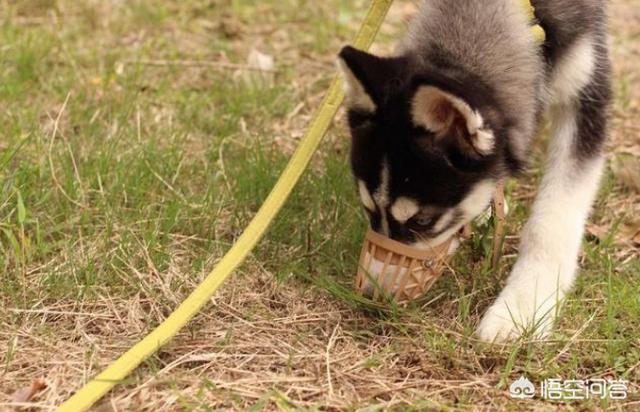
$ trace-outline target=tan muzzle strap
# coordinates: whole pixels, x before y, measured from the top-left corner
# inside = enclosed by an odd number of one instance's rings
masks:
[[[392,299],[397,303],[406,303],[425,294],[442,275],[447,267],[451,256],[449,252],[452,242],[457,238],[469,238],[471,227],[467,225],[458,233],[439,245],[428,249],[417,249],[379,234],[370,228],[366,233],[361,252],[355,283],[356,290],[374,301],[381,301]],[[504,210],[504,184],[501,180],[497,185],[492,205],[495,227],[493,245],[492,265],[495,271],[501,253],[504,234],[505,217]]]

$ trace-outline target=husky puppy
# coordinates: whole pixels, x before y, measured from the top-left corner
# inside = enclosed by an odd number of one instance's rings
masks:
[[[610,65],[607,48],[605,0],[532,0],[538,24],[546,31],[546,40],[542,44],[532,35],[531,22],[521,0],[422,0],[420,12],[414,17],[395,57],[378,57],[347,46],[340,52],[338,62],[344,78],[349,125],[352,137],[351,163],[360,198],[375,231],[420,248],[443,242],[488,207],[498,180],[516,175],[526,167],[528,150],[546,113],[552,126],[546,169],[529,218],[521,233],[519,256],[502,292],[484,315],[475,333],[484,341],[514,340],[527,330],[539,338],[547,335],[565,294],[570,291],[576,275],[578,254],[586,220],[599,185],[604,163],[603,150],[610,97]]]

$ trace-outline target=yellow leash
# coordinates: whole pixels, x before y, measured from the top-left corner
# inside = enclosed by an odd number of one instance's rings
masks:
[[[322,139],[343,99],[341,80],[336,77],[331,85],[305,136],[269,195],[251,222],[235,244],[204,280],[169,317],[143,339],[122,355],[101,373],[83,387],[57,409],[58,412],[70,412],[85,411],[116,385],[124,380],[128,374],[165,344],[196,315],[235,268],[243,261],[263,235],[285,202],[304,171]],[[371,5],[354,42],[354,47],[364,50],[369,48],[393,0],[374,0]]]
[[[264,234],[282,207],[307,166],[328,128],[343,99],[341,80],[336,78],[332,83],[306,134],[269,195],[242,235],[217,265],[200,284],[169,317],[139,342],[122,355],[59,407],[56,412],[72,412],[85,411],[116,385],[120,383],[138,366],[165,344],[199,312],[225,280],[244,260]],[[367,50],[373,41],[393,0],[373,0],[371,5],[353,44],[358,49]],[[532,27],[537,40],[544,41],[544,31],[539,25]],[[523,1],[533,17],[533,8],[528,0]]]
[[[533,33],[534,38],[540,43],[544,43],[546,36],[545,30],[538,24],[536,22],[535,9],[533,5],[530,0],[521,0],[522,5],[526,11],[530,21],[534,22],[531,28]]]

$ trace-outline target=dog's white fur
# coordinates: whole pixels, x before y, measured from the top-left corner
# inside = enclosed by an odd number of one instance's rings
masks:
[[[438,232],[442,230],[450,223],[454,216],[454,212],[453,209],[450,209],[442,215],[438,220],[433,227],[434,232]]]
[[[373,197],[381,212],[381,230],[384,235],[389,236],[390,232],[389,224],[387,214],[387,209],[390,203],[389,196],[389,188],[390,174],[388,162],[385,160],[382,167],[379,186],[374,193]]]
[[[361,180],[358,181],[358,186],[360,199],[364,207],[370,211],[374,211],[376,207],[373,199],[369,191],[366,186],[365,182]]]
[[[481,214],[486,207],[490,202],[492,197],[495,192],[496,182],[492,180],[485,180],[478,183],[474,187],[459,205],[459,209],[463,211],[464,216],[460,224],[452,226],[450,229],[433,238],[417,241],[412,244],[413,247],[424,249],[434,247],[443,243],[456,234],[467,221]],[[435,224],[444,226],[447,222],[442,221],[448,215],[446,211],[440,220]]]
[[[570,289],[576,277],[577,259],[585,223],[598,188],[604,162],[602,156],[579,168],[575,167],[572,146],[576,143],[577,126],[574,99],[590,80],[594,66],[594,56],[593,43],[587,38],[576,43],[573,49],[554,73],[552,95],[551,119],[554,130],[548,151],[547,167],[530,216],[522,232],[519,256],[505,287],[495,302],[486,312],[477,330],[477,335],[484,341],[502,341],[515,338],[530,330],[536,338],[547,337],[566,292]]]
[[[562,58],[561,62],[556,66],[554,70],[550,87],[550,93],[552,104],[557,105],[570,104],[582,88],[589,82],[595,67],[596,61],[592,39],[588,35],[576,41],[575,45]]]

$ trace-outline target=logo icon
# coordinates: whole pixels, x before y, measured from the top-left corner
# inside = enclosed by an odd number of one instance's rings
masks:
[[[521,399],[530,399],[534,397],[535,393],[535,389],[534,385],[530,380],[523,376],[512,383],[509,388],[509,393],[512,398]]]

